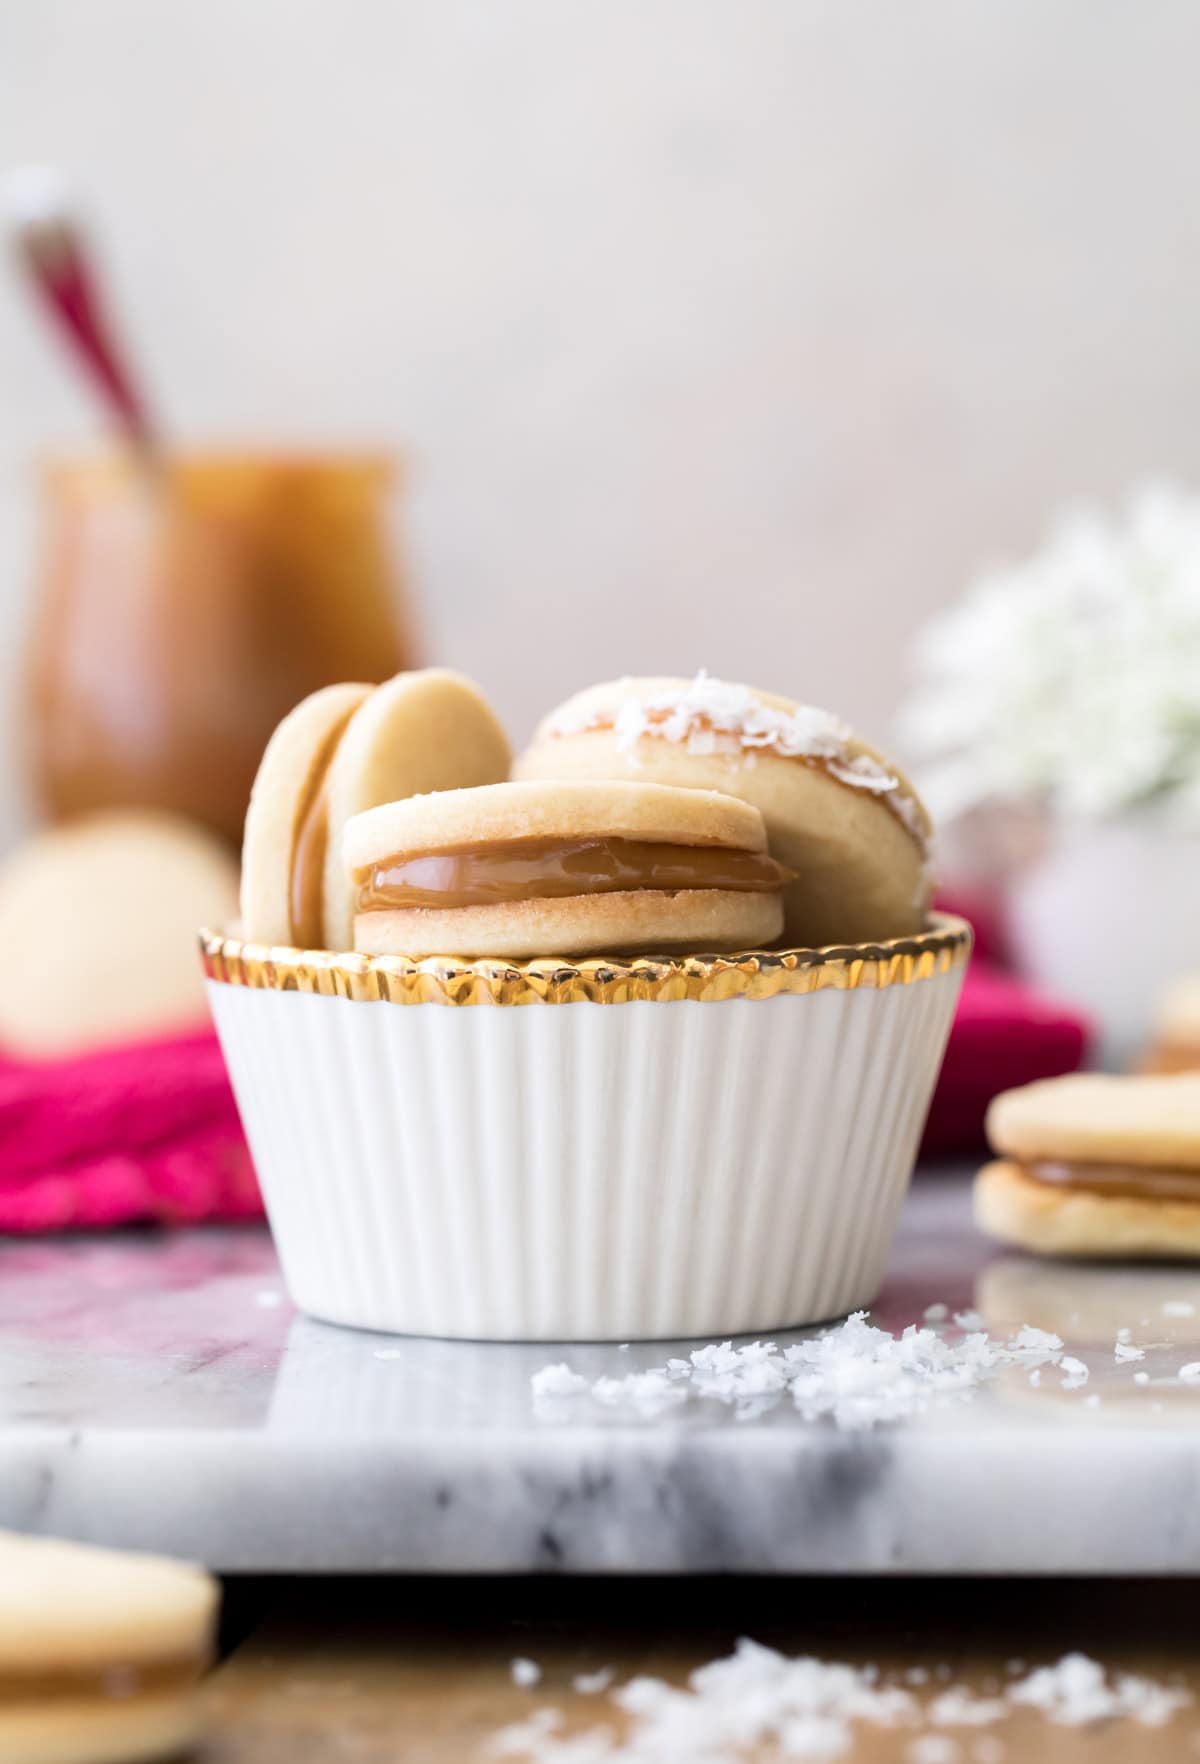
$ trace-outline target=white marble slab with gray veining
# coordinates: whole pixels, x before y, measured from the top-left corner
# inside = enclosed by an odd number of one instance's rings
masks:
[[[863,1433],[802,1419],[789,1402],[749,1423],[708,1402],[648,1422],[615,1410],[551,1425],[534,1416],[529,1376],[552,1358],[593,1376],[663,1364],[672,1344],[556,1349],[388,1338],[340,1330],[297,1316],[287,1302],[266,1232],[244,1228],[0,1244],[0,1525],[188,1554],[223,1570],[600,1571],[1197,1573],[1200,1569],[1200,1385],[1181,1383],[1178,1367],[1200,1358],[1200,1269],[1060,1267],[996,1251],[973,1232],[962,1179],[928,1173],[911,1195],[876,1320],[896,1330],[934,1302],[979,1309],[997,1334],[1026,1321],[1059,1332],[1092,1373],[1082,1390],[1007,1372],[970,1399]],[[1117,1364],[1112,1347],[1121,1326],[1148,1350],[1141,1363]]]

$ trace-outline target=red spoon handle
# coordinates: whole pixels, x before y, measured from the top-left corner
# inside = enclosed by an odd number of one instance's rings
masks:
[[[95,285],[95,280],[72,232],[63,227],[55,240],[44,239],[40,247],[27,253],[30,270],[49,311],[112,406],[123,427],[137,444],[144,447],[152,445],[152,429],[146,407],[128,366],[117,349]]]
[[[28,167],[14,175],[9,187],[15,244],[40,301],[93,380],[125,435],[143,454],[157,453],[155,427],[124,352],[119,348],[102,299],[99,279],[74,215],[66,184],[52,168]]]

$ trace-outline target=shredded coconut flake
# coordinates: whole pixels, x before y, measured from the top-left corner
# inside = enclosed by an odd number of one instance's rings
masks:
[[[1200,1361],[1187,1363],[1179,1369],[1178,1376],[1180,1380],[1187,1382],[1195,1382],[1200,1381]]]
[[[845,1756],[854,1744],[856,1722],[915,1731],[904,1752],[912,1764],[944,1764],[964,1758],[964,1744],[936,1729],[992,1726],[1019,1708],[1035,1709],[1053,1724],[1072,1726],[1123,1718],[1148,1726],[1160,1726],[1191,1701],[1188,1691],[1129,1674],[1108,1675],[1096,1661],[1075,1653],[1010,1683],[1003,1694],[980,1696],[966,1685],[950,1685],[924,1706],[902,1686],[883,1681],[877,1667],[825,1662],[811,1657],[790,1658],[744,1638],[732,1654],[696,1669],[683,1688],[640,1675],[613,1689],[609,1700],[624,1719],[621,1737],[604,1725],[565,1738],[561,1711],[548,1707],[495,1736],[493,1754],[530,1759],[535,1764],[736,1764],[750,1755],[815,1764]],[[976,1735],[969,1744],[972,1764],[1000,1764],[1006,1748],[996,1735]],[[607,1688],[610,1672],[577,1676],[574,1688],[593,1694]],[[920,1683],[921,1668],[910,1668],[905,1679]],[[951,1677],[945,1663],[935,1671],[939,1680]]]
[[[587,1380],[573,1371],[563,1362],[546,1366],[533,1375],[531,1382],[535,1399],[553,1399],[567,1397],[581,1393],[587,1389]]]
[[[1132,1345],[1128,1340],[1119,1337],[1114,1346],[1114,1358],[1119,1363],[1123,1363],[1141,1360],[1146,1356],[1143,1348]]]
[[[1008,1711],[1008,1706],[1001,1698],[976,1697],[970,1690],[955,1687],[942,1692],[931,1702],[926,1711],[927,1718],[936,1726],[977,1726],[988,1725],[1004,1718]]]
[[[923,1314],[925,1322],[931,1325],[944,1322],[948,1315],[948,1308],[946,1304],[940,1302],[931,1304],[926,1308]]]
[[[954,1313],[954,1322],[957,1327],[965,1332],[975,1332],[985,1329],[986,1321],[983,1315],[978,1310],[970,1309]]]
[[[1161,1726],[1192,1700],[1186,1691],[1173,1689],[1135,1674],[1117,1674],[1110,1680],[1099,1663],[1078,1652],[1064,1656],[1057,1664],[1040,1668],[1008,1688],[1008,1697],[1013,1703],[1037,1708],[1054,1724],[1076,1726],[1124,1716],[1146,1726]]]
[[[686,1401],[688,1393],[665,1370],[653,1369],[616,1378],[599,1378],[591,1386],[591,1393],[595,1400],[607,1406],[631,1405],[645,1416],[652,1416]],[[585,1389],[587,1381],[581,1381]]]
[[[1069,1390],[1080,1388],[1089,1379],[1089,1369],[1086,1364],[1074,1356],[1064,1355],[1059,1362],[1059,1366],[1064,1375],[1061,1381],[1063,1388]]]
[[[1133,1382],[1138,1385],[1147,1385],[1150,1381],[1150,1374],[1144,1371],[1139,1371],[1133,1374]]]
[[[606,1667],[591,1673],[580,1673],[573,1678],[572,1683],[575,1692],[584,1695],[599,1695],[609,1688],[613,1681],[615,1675],[612,1668]]]
[[[537,1685],[542,1677],[542,1668],[535,1662],[525,1657],[517,1657],[511,1661],[511,1676],[514,1684],[521,1688],[531,1688]]]
[[[709,1344],[653,1370],[588,1382],[564,1365],[546,1367],[532,1378],[535,1408],[548,1419],[561,1419],[565,1406],[561,1399],[586,1396],[607,1408],[623,1407],[646,1420],[692,1400],[720,1402],[733,1408],[738,1419],[755,1419],[787,1396],[806,1419],[830,1418],[839,1428],[863,1429],[918,1413],[933,1403],[969,1396],[975,1388],[1009,1366],[1032,1369],[1061,1362],[1070,1377],[1082,1383],[1088,1368],[1062,1357],[1062,1342],[1058,1336],[1026,1326],[1004,1343],[977,1330],[957,1341],[947,1340],[942,1331],[911,1325],[897,1336],[871,1325],[863,1311],[821,1334],[780,1349],[772,1342]]]
[[[913,1724],[919,1711],[911,1693],[897,1686],[880,1686],[869,1669],[805,1658],[790,1658],[744,1638],[731,1656],[703,1665],[690,1675],[686,1689],[647,1677],[636,1677],[611,1692],[611,1701],[627,1718],[627,1732],[620,1741],[605,1727],[566,1739],[558,1737],[560,1718],[537,1725],[527,1721],[498,1735],[493,1749],[502,1755],[523,1755],[541,1764],[602,1764],[611,1759],[635,1764],[736,1764],[750,1748],[772,1746],[782,1760],[826,1761],[843,1756],[852,1745],[854,1721],[864,1720],[888,1727]]]

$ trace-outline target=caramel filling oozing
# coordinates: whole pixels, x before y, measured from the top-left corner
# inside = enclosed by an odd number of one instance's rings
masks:
[[[1038,1160],[1019,1163],[1022,1173],[1036,1182],[1111,1197],[1180,1200],[1200,1202],[1200,1169],[1194,1170],[1097,1162]]]
[[[767,854],[724,847],[641,842],[614,837],[573,841],[518,841],[428,853],[398,853],[356,873],[359,912],[471,907],[629,891],[717,890],[744,893],[775,893],[791,874]]]

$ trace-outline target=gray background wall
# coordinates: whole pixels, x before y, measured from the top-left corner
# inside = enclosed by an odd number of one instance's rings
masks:
[[[826,702],[886,736],[913,623],[954,594],[979,562],[1033,543],[1057,503],[1086,492],[1111,497],[1148,472],[1200,482],[1200,103],[1200,7],[1181,0],[455,0],[4,0],[0,10],[0,164],[49,157],[76,175],[103,239],[125,324],[179,439],[384,440],[411,451],[411,539],[435,651],[483,679],[519,734],[565,689],[614,672],[711,668]],[[30,580],[32,457],[96,433],[96,418],[9,277],[0,277],[0,665],[8,679]],[[17,814],[11,779],[0,777],[0,832]]]

